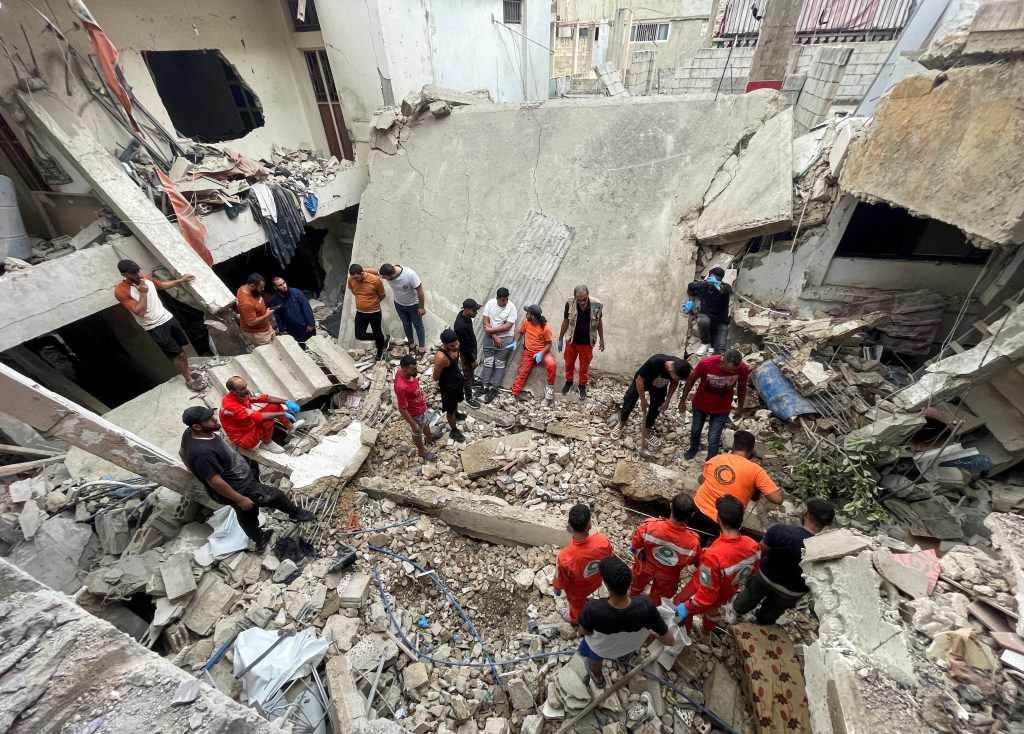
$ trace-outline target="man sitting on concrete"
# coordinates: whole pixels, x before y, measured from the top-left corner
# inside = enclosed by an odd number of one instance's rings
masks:
[[[182,437],[179,456],[192,474],[203,483],[207,493],[216,503],[232,505],[243,532],[256,544],[256,552],[262,554],[273,532],[259,530],[259,508],[265,507],[282,511],[296,522],[306,522],[314,518],[314,514],[299,507],[280,489],[262,484],[254,478],[247,462],[218,433],[221,427],[214,409],[203,406],[192,406],[183,412],[182,419],[187,428]]]
[[[253,395],[244,379],[239,376],[233,376],[226,381],[227,392],[221,401],[220,416],[224,431],[230,441],[239,448],[246,450],[262,449],[275,454],[284,453],[284,449],[273,441],[273,432],[275,421],[280,423],[287,431],[293,431],[304,423],[296,419],[295,414],[301,410],[300,406],[292,400],[263,394]],[[257,410],[258,405],[264,406]]]
[[[819,533],[831,524],[835,515],[835,508],[831,503],[820,499],[810,499],[806,502],[801,526],[779,524],[769,528],[760,544],[761,560],[759,572],[750,578],[743,589],[733,602],[733,611],[738,615],[744,615],[757,608],[756,623],[763,625],[775,624],[783,612],[794,607],[802,596],[809,592],[800,566],[805,540]]]
[[[523,341],[524,349],[518,372],[511,389],[512,396],[517,398],[535,365],[543,363],[547,373],[547,383],[544,393],[544,399],[550,401],[553,397],[553,388],[557,371],[556,362],[551,352],[552,342],[552,333],[547,320],[542,314],[542,308],[535,304],[525,307],[526,318],[520,326],[519,333]]]
[[[515,304],[510,301],[508,288],[497,288],[496,295],[483,306],[482,318],[484,335],[483,352],[483,366],[480,377],[482,392],[484,402],[489,403],[496,398],[504,376],[510,353],[509,348],[513,343],[518,313]]]
[[[629,547],[635,558],[632,570],[633,578],[630,594],[634,596],[644,593],[649,583],[653,582],[649,596],[658,605],[664,599],[672,599],[677,591],[681,573],[686,567],[696,565],[700,558],[700,542],[697,534],[687,528],[687,522],[695,512],[694,500],[688,495],[679,493],[671,501],[671,513],[669,519],[649,518],[642,523],[634,534]]]
[[[236,293],[236,302],[239,315],[239,329],[246,342],[253,347],[269,344],[274,339],[274,331],[269,319],[274,313],[274,309],[269,309],[263,299],[266,284],[263,276],[254,272],[248,276],[246,283],[239,287]]]
[[[589,596],[599,588],[601,580],[598,574],[598,560],[613,553],[612,547],[606,536],[601,533],[589,534],[592,526],[590,508],[584,504],[578,504],[571,508],[568,517],[568,529],[572,534],[572,542],[558,553],[555,575],[552,580],[554,594],[558,596],[565,591],[569,607],[568,621],[576,624],[578,616]]]
[[[677,606],[677,615],[684,623],[687,629],[691,629],[695,618],[702,617],[703,632],[711,633],[722,619],[723,607],[731,601],[739,589],[757,570],[760,557],[760,550],[757,541],[739,533],[743,518],[743,506],[736,498],[727,495],[716,499],[716,509],[722,534],[702,554],[698,570],[673,601]]]
[[[271,307],[274,311],[274,316],[279,331],[286,333],[301,344],[316,334],[316,323],[312,309],[306,296],[301,290],[290,288],[284,279],[279,276],[272,279],[272,285],[275,292],[271,300]]]
[[[742,354],[737,350],[730,350],[721,355],[714,355],[701,359],[686,380],[679,401],[679,412],[684,413],[686,400],[695,384],[699,381],[692,402],[692,418],[690,436],[690,445],[683,457],[687,462],[697,455],[704,426],[708,422],[708,451],[706,459],[710,460],[720,452],[721,436],[729,417],[735,392],[738,400],[734,416],[737,420],[742,416],[750,370],[742,360]]]
[[[659,447],[662,440],[651,432],[662,409],[672,399],[681,379],[687,379],[692,368],[684,359],[663,354],[654,354],[636,372],[624,396],[617,425],[611,432],[611,438],[616,439],[621,438],[626,424],[638,401],[644,413],[644,423],[642,434],[641,450],[645,451],[650,447]]]
[[[437,461],[437,454],[426,449],[426,445],[432,442],[434,438],[431,432],[426,400],[421,386],[417,378],[418,366],[416,358],[411,354],[405,354],[400,361],[400,366],[395,375],[394,388],[398,410],[403,418],[410,425],[414,444],[420,457],[429,462]]]
[[[687,301],[684,305],[684,314],[692,314],[696,308],[695,299],[700,301],[699,312],[697,319],[698,332],[702,343],[696,354],[702,357],[713,349],[715,354],[721,354],[726,350],[728,332],[730,321],[730,298],[732,291],[731,285],[723,282],[725,270],[719,266],[711,269],[705,281],[692,281],[687,287]]]
[[[588,601],[579,616],[579,624],[584,636],[577,652],[586,659],[592,682],[598,688],[604,688],[606,682],[602,671],[603,661],[609,659],[625,664],[637,650],[653,637],[667,646],[675,645],[675,641],[654,602],[648,596],[631,596],[629,591],[633,576],[628,566],[614,555],[609,555],[598,562],[599,573],[609,593],[607,598]]]
[[[744,510],[751,501],[757,502],[762,496],[769,502],[778,505],[783,502],[783,493],[763,468],[752,460],[756,443],[754,435],[747,431],[735,431],[731,453],[718,455],[706,462],[695,498],[696,511],[689,524],[703,533],[704,547],[720,533],[715,502],[719,497],[730,495],[740,501]]]
[[[191,371],[184,349],[189,343],[187,336],[177,320],[163,305],[155,291],[168,289],[193,280],[195,276],[186,274],[172,281],[158,281],[140,271],[140,266],[132,260],[125,259],[118,262],[118,269],[123,279],[113,290],[117,301],[131,312],[137,323],[145,330],[182,376],[189,389],[198,392],[208,387],[208,383],[197,373]]]

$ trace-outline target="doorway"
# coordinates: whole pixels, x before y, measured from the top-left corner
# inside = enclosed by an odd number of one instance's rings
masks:
[[[321,120],[328,142],[330,153],[339,159],[354,160],[353,147],[344,119],[338,94],[325,49],[303,51]]]

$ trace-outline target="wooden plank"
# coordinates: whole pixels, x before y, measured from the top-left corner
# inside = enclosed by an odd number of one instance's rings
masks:
[[[34,470],[63,460],[66,454],[59,454],[47,458],[15,464],[0,466],[0,477],[5,477],[15,475],[20,473],[34,471]]]
[[[52,457],[65,455],[62,452],[53,450],[29,448],[15,445],[4,444],[0,444],[0,453],[5,454],[22,455]]]

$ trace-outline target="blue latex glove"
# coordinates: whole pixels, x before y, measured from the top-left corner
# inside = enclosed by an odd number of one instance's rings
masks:
[[[564,341],[563,339],[559,339],[557,345],[557,350],[560,354],[563,350],[564,346]]]
[[[506,348],[506,349],[515,350],[518,346],[518,342],[516,341],[511,342]]]
[[[714,276],[709,275],[706,280],[716,288],[716,290],[721,290],[722,283]]]
[[[689,610],[686,608],[685,604],[680,603],[676,608],[676,614],[681,621],[686,619],[690,614]]]
[[[630,553],[635,556],[638,552],[638,550],[631,545],[630,544],[629,549]]]
[[[562,592],[562,590],[554,588],[553,587],[553,592],[554,596],[561,596]]]
[[[695,304],[692,300],[688,300],[684,305],[683,310],[684,314],[691,314],[695,309]]]
[[[543,358],[543,353],[541,352],[537,352],[534,357],[535,363],[540,364]]]
[[[286,411],[285,416],[290,422],[294,424],[297,420],[297,419],[294,414],[287,412]]]
[[[290,413],[297,413],[301,411],[301,406],[297,403],[291,400],[287,400],[285,404],[286,410]]]

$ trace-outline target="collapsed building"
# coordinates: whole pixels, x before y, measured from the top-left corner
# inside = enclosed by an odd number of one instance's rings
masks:
[[[915,36],[914,15],[892,48],[913,51],[879,73],[878,105],[863,115],[829,116],[842,64],[820,54],[795,92],[799,53],[779,86],[743,94],[675,94],[607,72],[606,97],[544,100],[549,16],[533,3],[470,17],[433,7],[430,23],[380,2],[360,14],[304,2],[281,4],[279,22],[238,10],[239,38],[228,35],[217,7],[178,11],[143,3],[137,28],[110,31],[121,61],[108,78],[89,11],[3,6],[25,33],[4,32],[4,174],[10,173],[0,294],[0,427],[4,440],[0,630],[6,731],[115,731],[143,725],[167,729],[456,732],[559,731],[1018,731],[1024,724],[1024,627],[1020,626],[1022,543],[1024,203],[1020,191],[1024,29],[1019,0],[988,0],[955,29]],[[745,521],[750,533],[798,520],[800,499],[824,495],[839,504],[844,527],[808,541],[802,565],[812,593],[779,627],[740,623],[680,651],[652,649],[653,663],[600,692],[588,679],[550,584],[569,506],[585,501],[621,556],[637,523],[698,483],[700,467],[679,457],[688,429],[671,423],[654,452],[606,437],[626,379],[653,352],[692,356],[698,341],[680,307],[688,283],[718,265],[736,289],[731,338],[755,373],[741,427],[758,435],[762,461],[791,493],[781,508],[758,506]],[[442,445],[437,464],[419,462],[392,399],[393,361],[376,362],[352,334],[348,264],[406,263],[423,277],[431,344],[470,296],[484,302],[501,286],[555,318],[581,282],[609,308],[591,396],[542,402],[537,375],[530,401],[466,409],[467,445]],[[218,404],[230,375],[302,404],[305,424],[280,455],[251,454],[261,480],[281,487],[318,516],[312,529],[265,518],[278,542],[260,555],[177,458],[185,407]],[[163,300],[190,331],[190,364],[211,382],[205,394],[191,392],[112,297],[122,257],[162,277],[197,276]],[[320,334],[301,346],[285,335],[251,351],[239,337],[233,292],[251,271],[281,275],[312,296]],[[472,70],[441,51],[459,23],[474,40]],[[179,96],[200,73],[223,77],[222,99]],[[113,29],[117,4],[91,3],[95,17]],[[266,190],[280,205],[276,220],[259,205]],[[400,335],[398,316],[384,308],[385,329]]]

